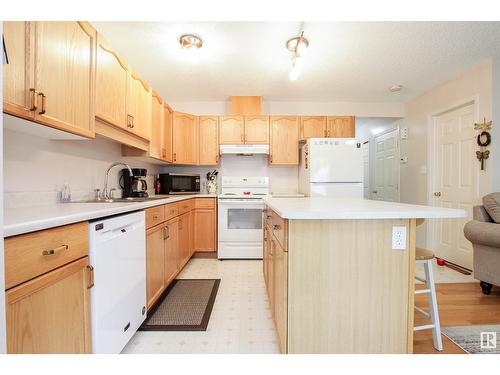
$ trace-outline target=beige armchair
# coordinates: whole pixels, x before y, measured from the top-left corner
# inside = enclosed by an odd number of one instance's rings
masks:
[[[473,248],[473,265],[474,277],[479,280],[483,293],[488,295],[491,293],[492,285],[500,286],[500,224],[496,224],[483,206],[475,206],[473,209],[473,220],[468,222],[464,228],[465,237],[472,242]]]

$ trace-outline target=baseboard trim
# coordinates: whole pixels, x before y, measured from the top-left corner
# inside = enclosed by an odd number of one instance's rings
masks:
[[[192,257],[193,258],[212,259],[217,259],[217,253],[215,252],[195,252]]]

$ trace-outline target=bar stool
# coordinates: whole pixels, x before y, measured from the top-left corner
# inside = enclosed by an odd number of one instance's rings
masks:
[[[429,312],[415,305],[415,310],[430,318],[432,323],[430,324],[414,327],[414,331],[424,330],[429,329],[433,329],[433,335],[434,347],[441,352],[443,349],[439,317],[435,286],[432,265],[434,257],[434,252],[425,249],[416,248],[416,264],[421,263],[424,265],[425,275],[425,280],[415,275],[415,279],[422,282],[426,285],[426,289],[415,290],[415,294],[428,294],[428,301],[430,309]]]

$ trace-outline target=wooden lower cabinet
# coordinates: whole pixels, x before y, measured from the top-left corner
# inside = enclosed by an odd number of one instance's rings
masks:
[[[193,198],[150,208],[146,210],[146,243],[146,269],[147,291],[147,308],[151,308],[169,285],[179,273],[196,251],[210,251],[215,251],[216,221],[216,204],[214,198]],[[197,245],[204,249],[198,250]],[[199,234],[202,233],[201,240]],[[198,211],[202,213],[201,217]]]
[[[191,256],[190,239],[190,213],[188,212],[179,217],[179,241],[180,261],[181,267],[185,265]]]
[[[164,283],[164,279],[165,249],[164,251],[165,243],[165,227],[162,223],[146,231],[146,280],[147,308],[149,309],[163,292],[165,284]]]
[[[276,329],[278,334],[280,349],[282,353],[287,353],[287,303],[288,285],[287,281],[288,271],[288,254],[280,244],[273,239],[271,242],[272,250],[273,286],[274,291],[273,295],[274,301],[274,318]]]
[[[167,287],[170,282],[174,279],[180,269],[180,259],[179,236],[179,220],[176,216],[176,218],[170,220],[165,223],[166,233],[165,237],[164,256],[164,286]]]
[[[23,353],[27,354],[44,353],[91,353],[90,300],[89,266],[88,257],[84,257],[6,291],[7,347],[7,353]]]
[[[216,252],[216,236],[217,220],[215,207],[212,209],[196,209],[194,212],[194,252]]]
[[[264,277],[268,294],[270,307],[279,341],[278,340],[281,353],[287,353],[287,341],[288,337],[287,333],[288,309],[288,254],[285,248],[281,246],[275,235],[273,235],[272,226],[272,222],[270,225],[266,225],[264,229],[264,240],[263,267]]]

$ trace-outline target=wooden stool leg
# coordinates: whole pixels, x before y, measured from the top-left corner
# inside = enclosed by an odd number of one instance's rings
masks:
[[[437,350],[442,351],[443,349],[441,334],[439,315],[435,287],[432,265],[433,260],[431,259],[426,261],[424,265],[426,280],[426,285],[430,292],[428,295],[428,299],[430,310],[430,317],[434,326],[433,331],[433,335],[434,345]]]

